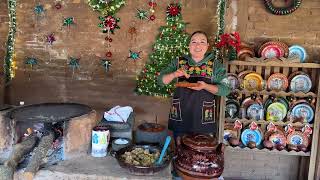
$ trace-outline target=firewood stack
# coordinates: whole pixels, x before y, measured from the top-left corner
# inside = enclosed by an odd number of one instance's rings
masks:
[[[33,179],[41,164],[52,144],[55,138],[55,133],[51,128],[47,128],[39,139],[39,134],[34,132],[25,138],[21,143],[15,144],[9,158],[5,161],[4,165],[0,166],[0,180],[13,180],[13,176],[17,166],[24,156],[32,151],[33,151],[32,155],[31,160],[25,169],[24,176],[26,180],[31,180]]]

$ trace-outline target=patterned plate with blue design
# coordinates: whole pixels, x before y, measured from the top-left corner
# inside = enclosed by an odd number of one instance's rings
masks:
[[[247,108],[247,115],[249,119],[258,120],[260,120],[264,118],[264,109],[263,105],[257,104],[259,103],[255,103],[251,105]]]
[[[309,140],[308,137],[303,134],[303,133],[299,131],[296,131],[292,133],[287,136],[287,140],[288,144],[297,145],[305,145],[307,148],[309,144]]]
[[[312,86],[312,83],[310,77],[308,75],[300,74],[295,76],[294,76],[290,82],[290,91],[295,92],[301,92],[299,91],[306,93],[307,93],[311,90]]]
[[[255,142],[257,147],[259,145],[260,145],[262,140],[262,136],[259,130],[258,129],[254,130],[249,129],[245,129],[242,133],[241,136],[241,140],[244,145],[247,146],[248,142],[251,141]]]
[[[309,104],[305,103],[301,103],[303,104],[299,104],[293,107],[292,110],[291,114],[293,117],[294,118],[303,118],[305,123],[306,122],[311,123],[314,117],[314,111],[312,107]]]
[[[301,63],[305,62],[305,60],[307,56],[306,50],[301,46],[297,45],[292,45],[294,46],[289,47],[289,56],[287,57],[291,58],[295,57],[299,57]]]

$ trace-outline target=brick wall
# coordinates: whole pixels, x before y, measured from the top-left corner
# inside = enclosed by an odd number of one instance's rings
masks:
[[[158,1],[155,14],[156,18],[155,22],[141,21],[135,17],[137,9],[148,9],[147,0],[133,1],[127,1],[127,5],[123,7],[117,15],[121,18],[119,25],[120,29],[116,30],[113,39],[111,50],[113,54],[111,71],[105,75],[99,59],[104,56],[107,50],[103,34],[98,27],[98,13],[91,10],[84,0],[66,0],[60,10],[56,10],[53,3],[46,1],[39,1],[46,9],[44,16],[37,17],[33,11],[35,5],[34,1],[28,0],[23,2],[18,2],[17,8],[18,26],[16,44],[17,66],[16,77],[12,82],[6,95],[8,103],[17,104],[21,101],[25,101],[25,104],[53,101],[67,101],[84,103],[92,106],[99,111],[117,105],[128,105],[133,106],[137,114],[137,122],[144,120],[153,121],[157,113],[161,122],[165,124],[167,120],[168,99],[141,96],[137,96],[133,93],[136,76],[144,66],[156,37],[159,33],[158,28],[166,24],[165,15],[166,1]],[[189,33],[199,29],[203,30],[213,35],[215,31],[215,14],[216,0],[186,1],[182,1],[184,20],[189,23],[187,30]],[[76,70],[72,78],[72,71],[67,65],[68,56],[80,57],[80,71]],[[39,65],[32,70],[24,65],[25,57],[35,56],[39,61]],[[142,51],[141,60],[135,61],[126,60],[130,49],[136,51]],[[62,26],[63,17],[74,16],[76,25],[69,28]],[[55,33],[56,40],[52,46],[45,44],[45,36],[52,32]],[[132,37],[128,32],[129,26],[136,26],[137,34]]]

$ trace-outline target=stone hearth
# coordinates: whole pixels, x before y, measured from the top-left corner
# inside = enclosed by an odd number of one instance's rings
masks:
[[[65,122],[63,138],[64,146],[64,158],[67,159],[78,156],[85,155],[87,154],[91,147],[91,135],[92,129],[97,123],[96,111],[91,109],[88,113],[75,117],[70,118]],[[14,108],[8,108],[10,109],[0,110],[0,158],[7,158],[9,154],[12,149],[12,145],[16,143],[15,131],[16,125],[15,120],[7,117],[6,114]]]

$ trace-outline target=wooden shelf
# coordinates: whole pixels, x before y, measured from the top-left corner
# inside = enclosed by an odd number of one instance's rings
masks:
[[[235,65],[252,66],[261,66],[268,67],[266,66],[283,67],[288,67],[305,68],[316,68],[314,69],[320,68],[320,64],[314,63],[297,63],[291,62],[293,63],[288,62],[270,61],[243,61],[236,60],[228,62],[229,65]]]
[[[299,152],[293,151],[288,151],[284,149],[285,150],[280,151],[275,149],[271,150],[267,149],[256,149],[258,148],[251,149],[247,147],[242,148],[238,146],[237,147],[227,146],[226,145],[226,149],[227,151],[236,152],[249,152],[264,153],[271,154],[284,155],[301,156],[310,156],[310,152],[306,152],[300,151]]]
[[[316,97],[318,96],[315,93],[311,92],[306,93],[300,92],[295,93],[293,92],[276,91],[269,91],[265,90],[259,91],[256,90],[252,91],[245,90],[241,90],[235,89],[237,90],[233,90],[233,92],[236,92],[240,94],[250,94],[265,95],[269,95],[286,96],[284,97],[288,96],[303,97],[310,97],[310,96],[315,98]]]
[[[292,124],[295,127],[304,127],[306,124],[310,126],[311,127],[313,127],[313,124],[297,122],[294,123],[290,122],[277,122],[262,120],[253,120],[242,118],[244,119],[236,118],[233,119],[229,118],[225,118],[225,119],[227,123],[232,123],[236,120],[238,120],[242,123],[248,123],[248,124],[252,122],[254,122],[258,124],[269,124],[271,122],[275,125],[284,126],[288,124]]]

